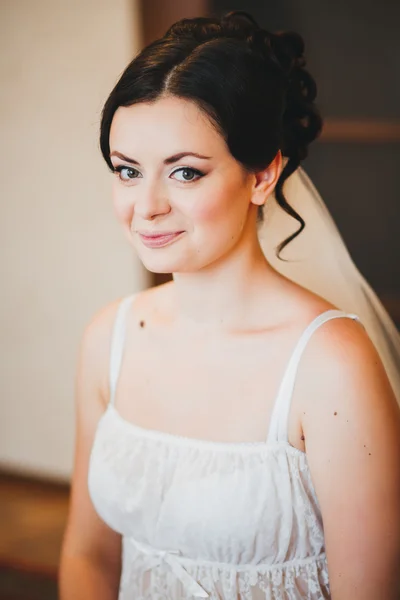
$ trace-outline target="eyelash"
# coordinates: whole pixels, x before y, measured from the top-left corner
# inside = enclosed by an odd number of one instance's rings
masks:
[[[186,181],[180,181],[179,183],[189,184],[202,178],[205,174],[199,170],[191,167],[181,167],[170,173],[173,174],[177,172],[186,170],[191,171],[196,174],[199,178]],[[138,178],[138,177],[129,178],[128,180],[121,177],[122,170],[126,169],[137,173],[140,172],[131,167],[128,167],[124,165],[120,165],[113,168],[113,172],[117,174],[119,179],[122,183],[126,183],[130,179],[131,181]]]

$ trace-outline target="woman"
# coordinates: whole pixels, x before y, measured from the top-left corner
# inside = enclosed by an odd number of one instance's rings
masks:
[[[257,230],[273,194],[282,209],[304,226],[304,221],[286,200],[283,184],[306,157],[308,146],[321,132],[321,119],[314,103],[317,88],[305,69],[302,38],[293,33],[270,35],[243,12],[231,12],[221,19],[194,19],[178,22],[160,39],[149,45],[128,65],[104,106],[101,125],[101,151],[114,176],[113,198],[116,214],[124,233],[149,271],[173,274],[173,281],[112,303],[94,316],[83,334],[76,384],[77,438],[70,513],[63,546],[60,573],[61,600],[136,600],[194,598],[257,600],[274,599],[394,600],[397,596],[397,572],[400,559],[400,417],[396,397],[380,357],[357,314],[348,313],[285,276],[271,265],[261,248]],[[281,251],[296,234],[279,246]]]

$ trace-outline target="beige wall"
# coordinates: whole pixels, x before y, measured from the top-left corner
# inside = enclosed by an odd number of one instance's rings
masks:
[[[138,9],[134,0],[0,0],[0,125],[2,142],[0,147],[1,255],[1,342],[0,465],[29,473],[68,479],[72,468],[74,433],[73,389],[78,345],[83,328],[93,312],[111,300],[148,286],[148,273],[141,266],[119,229],[113,213],[110,194],[111,177],[98,149],[98,124],[102,104],[123,69],[141,44]]]

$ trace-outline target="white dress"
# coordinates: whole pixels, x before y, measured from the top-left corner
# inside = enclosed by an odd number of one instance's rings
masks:
[[[88,479],[89,493],[97,513],[111,528],[122,535],[122,568],[118,600],[169,600],[207,598],[211,600],[316,600],[330,598],[328,574],[321,513],[311,477],[306,454],[288,443],[287,426],[293,386],[301,353],[313,332],[327,320],[338,317],[348,317],[359,320],[359,316],[334,309],[326,311],[313,320],[301,335],[288,364],[274,406],[267,439],[263,442],[218,442],[185,437],[140,427],[123,418],[114,406],[114,395],[124,346],[126,314],[133,299],[133,294],[121,301],[114,327],[110,363],[110,401],[98,424],[91,453]]]

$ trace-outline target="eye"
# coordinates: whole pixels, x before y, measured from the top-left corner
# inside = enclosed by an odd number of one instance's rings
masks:
[[[137,174],[139,173],[136,169],[122,165],[121,165],[114,167],[114,172],[118,174],[118,178],[123,181],[129,181],[133,179],[137,178]]]
[[[189,183],[204,176],[204,173],[196,169],[188,167],[182,167],[180,168],[175,170],[171,175],[179,172],[182,172],[183,179],[178,179],[178,181],[185,183]],[[193,178],[192,174],[197,175],[196,179]]]

